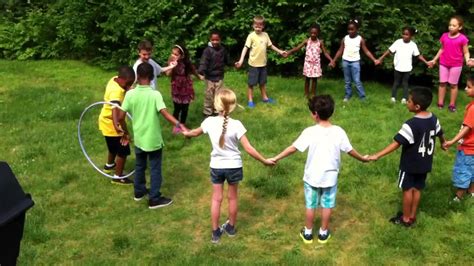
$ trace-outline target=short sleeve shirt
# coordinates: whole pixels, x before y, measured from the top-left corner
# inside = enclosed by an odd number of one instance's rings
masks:
[[[469,127],[471,130],[466,134],[462,140],[462,141],[458,148],[459,150],[463,150],[466,155],[474,155],[474,101],[467,105],[464,117],[463,124],[465,126]]]
[[[224,118],[223,116],[212,116],[207,118],[202,122],[201,126],[203,133],[208,134],[212,145],[212,150],[211,154],[210,167],[216,169],[229,169],[242,167],[242,161],[238,147],[240,138],[246,133],[246,129],[240,121],[228,118],[227,130],[224,136],[224,146],[222,149],[219,144],[220,137],[222,133]]]
[[[135,89],[128,91],[125,97],[122,107],[125,111],[131,114],[132,118],[133,131],[134,135],[135,146],[147,152],[155,151],[161,149],[164,145],[159,118],[160,114],[159,112],[166,107],[163,101],[162,95],[158,91],[154,90],[149,86],[138,85]]]
[[[410,72],[412,69],[412,57],[420,55],[417,45],[412,41],[407,43],[402,40],[404,39],[399,39],[393,43],[389,48],[391,53],[395,53],[394,58],[394,67],[396,71],[403,72]]]
[[[463,47],[469,43],[469,39],[465,35],[461,33],[455,38],[451,38],[448,33],[443,33],[440,39],[440,42],[442,46],[443,51],[440,57],[440,64],[449,67],[462,67],[464,59]]]
[[[153,78],[150,82],[150,87],[154,90],[158,89],[156,84],[157,82],[157,77],[161,74],[162,70],[161,66],[156,62],[152,59],[150,58],[148,61],[148,62],[153,68],[154,74]],[[144,62],[140,59],[138,59],[135,63],[133,67],[133,68],[135,72],[135,77],[137,77],[137,69],[140,64]]]
[[[121,136],[115,129],[113,123],[112,112],[113,106],[108,104],[104,104],[101,110],[98,121],[99,126],[99,130],[101,130],[103,135],[112,137]],[[125,91],[114,79],[118,77],[114,77],[107,83],[104,95],[104,102],[112,102],[116,103],[120,105],[124,101]]]
[[[273,46],[269,36],[266,32],[262,32],[259,34],[252,32],[248,36],[245,43],[245,46],[250,49],[248,64],[253,67],[262,67],[266,66],[267,62],[267,47]]]
[[[435,148],[435,141],[437,136],[442,136],[443,134],[439,121],[435,115],[431,113],[428,117],[415,116],[404,123],[398,133],[394,136],[394,140],[402,146],[402,150],[400,162],[400,170],[410,173],[427,173],[431,171],[432,167],[433,155]]]
[[[347,136],[344,130],[338,126],[333,125],[329,127],[323,127],[319,125],[316,125],[305,129],[293,144],[293,145],[298,151],[303,152],[308,148],[308,154],[305,166],[303,181],[314,187],[331,187],[337,184],[337,179],[341,163],[340,152],[349,152],[353,149]]]

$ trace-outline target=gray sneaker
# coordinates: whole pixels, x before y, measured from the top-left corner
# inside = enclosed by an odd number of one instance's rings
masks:
[[[218,229],[212,231],[211,242],[214,244],[218,244],[223,233],[223,229],[220,227],[216,228]]]
[[[229,237],[234,237],[236,233],[236,231],[235,226],[232,226],[229,222],[229,220],[227,220],[221,227],[224,232],[226,232]]]

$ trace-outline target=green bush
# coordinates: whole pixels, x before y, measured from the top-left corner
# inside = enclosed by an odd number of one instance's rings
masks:
[[[370,50],[378,56],[386,50],[392,42],[399,38],[402,27],[409,25],[416,27],[420,31],[415,39],[423,55],[430,59],[435,55],[439,47],[438,39],[446,29],[450,15],[459,14],[465,17],[465,27],[471,40],[474,40],[474,21],[471,15],[474,11],[471,1],[446,1],[427,0],[420,3],[412,1],[370,0],[355,1],[343,0],[290,1],[276,0],[259,1],[235,0],[216,1],[164,0],[152,2],[133,0],[124,1],[72,0],[31,1],[30,5],[18,0],[10,0],[0,3],[0,57],[8,59],[21,59],[75,58],[94,62],[106,68],[114,68],[120,64],[133,62],[136,57],[136,45],[142,39],[146,38],[152,40],[155,46],[155,56],[162,64],[168,58],[171,46],[177,42],[186,44],[196,62],[202,50],[207,45],[209,29],[219,29],[223,34],[223,42],[229,49],[233,58],[238,58],[247,34],[251,31],[251,20],[254,15],[260,14],[267,18],[266,28],[275,44],[283,49],[290,49],[306,38],[309,25],[315,22],[320,23],[322,30],[321,36],[333,56],[336,52],[341,38],[346,34],[346,23],[351,17],[361,20],[361,33],[366,39]],[[269,52],[270,70],[301,69],[302,53],[284,59],[275,53]],[[414,75],[436,75],[436,70],[428,70],[421,64],[416,64]],[[384,60],[382,68],[387,71],[392,70],[392,59]]]

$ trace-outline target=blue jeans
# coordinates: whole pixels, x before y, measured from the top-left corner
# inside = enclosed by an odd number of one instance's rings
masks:
[[[162,180],[162,149],[150,152],[144,151],[137,147],[135,147],[136,164],[135,168],[134,189],[135,193],[140,194],[146,194],[146,182],[145,173],[147,166],[147,156],[150,163],[150,175],[151,173],[150,181],[151,185],[149,193],[149,200],[157,200],[161,195],[160,191]]]
[[[356,86],[360,99],[364,99],[365,97],[365,92],[362,83],[360,79],[360,61],[356,61],[352,62],[351,61],[343,60],[342,62],[344,75],[345,85],[345,98],[349,99],[352,95],[352,82],[354,82]]]

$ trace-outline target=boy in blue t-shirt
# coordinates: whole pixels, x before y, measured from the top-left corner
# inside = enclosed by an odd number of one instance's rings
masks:
[[[411,112],[415,113],[415,116],[404,123],[399,131],[394,137],[394,141],[385,148],[373,155],[369,156],[369,160],[377,160],[402,146],[402,152],[400,160],[399,173],[399,186],[403,191],[403,212],[399,212],[389,221],[395,224],[400,224],[408,227],[414,224],[416,220],[416,213],[421,196],[421,191],[425,186],[425,182],[427,175],[432,169],[433,154],[435,147],[435,136],[439,137],[442,146],[445,141],[439,121],[435,115],[427,110],[432,101],[432,93],[429,89],[417,88],[411,91],[407,103],[407,109]]]

